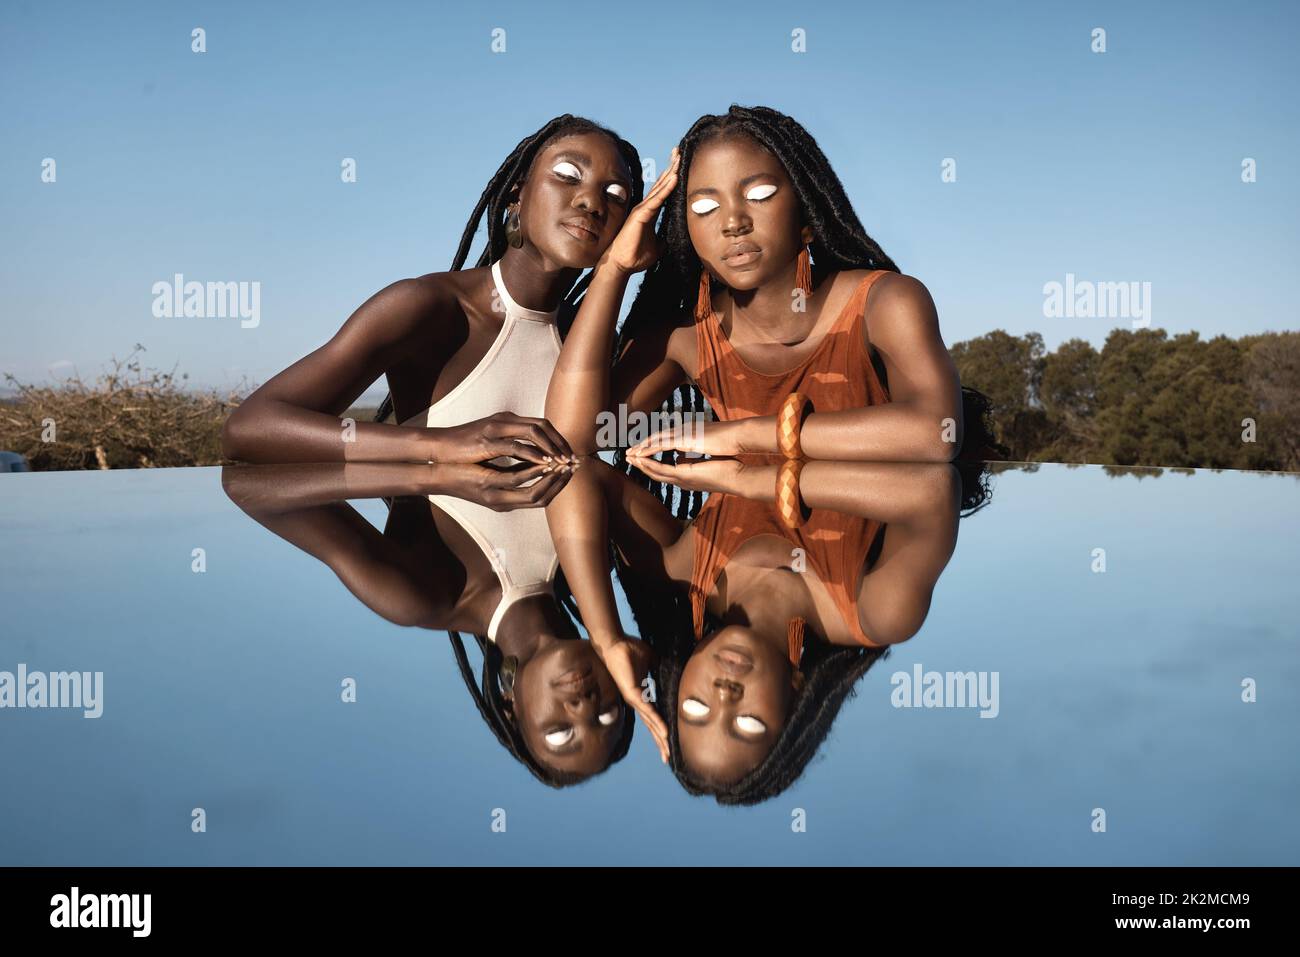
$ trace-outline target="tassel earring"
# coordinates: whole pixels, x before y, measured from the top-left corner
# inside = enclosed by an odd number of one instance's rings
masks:
[[[701,273],[695,315],[696,320],[702,322],[712,314],[711,294],[711,279],[707,268],[702,268]]]
[[[809,246],[805,245],[797,257],[796,278],[796,286],[803,291],[805,296],[811,295],[813,286]]]
[[[789,620],[787,632],[788,657],[793,670],[798,671],[804,647],[804,631],[806,623],[805,618],[797,617]]]

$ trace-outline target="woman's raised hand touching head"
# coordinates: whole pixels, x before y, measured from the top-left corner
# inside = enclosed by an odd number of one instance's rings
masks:
[[[655,234],[655,221],[664,202],[678,183],[679,150],[674,147],[668,169],[656,182],[643,201],[632,210],[622,228],[602,258],[599,265],[627,273],[637,272],[646,269],[656,261],[660,254],[659,243]]]

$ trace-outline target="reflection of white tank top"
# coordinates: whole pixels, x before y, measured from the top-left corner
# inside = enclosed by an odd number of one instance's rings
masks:
[[[562,347],[554,313],[521,308],[508,293],[497,262],[490,267],[495,287],[506,316],[498,337],[478,365],[457,386],[427,410],[426,427],[451,427],[506,411],[529,417],[543,417],[547,390]],[[487,628],[487,637],[495,642],[498,626],[509,606],[530,595],[552,592],[558,560],[543,507],[523,508],[502,512],[455,497],[435,494],[428,499],[465,529],[488,557],[502,587],[502,596]],[[490,460],[497,465],[519,462],[510,455]]]

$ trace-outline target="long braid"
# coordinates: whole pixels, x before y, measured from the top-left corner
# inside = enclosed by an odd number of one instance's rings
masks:
[[[560,136],[584,133],[601,133],[614,141],[631,174],[632,185],[629,208],[640,202],[644,192],[640,157],[635,147],[612,131],[586,118],[565,114],[550,120],[537,131],[521,140],[501,164],[481,194],[464,229],[449,271],[458,271],[463,268],[484,216],[488,222],[486,243],[476,263],[476,268],[487,266],[504,256],[507,245],[505,230],[506,209],[514,201],[513,188],[526,179],[539,152],[551,141]],[[565,294],[558,310],[557,325],[561,338],[565,337],[572,324],[582,297],[590,282],[591,274],[588,270]],[[389,392],[376,412],[375,421],[383,422],[394,412],[394,403]]]

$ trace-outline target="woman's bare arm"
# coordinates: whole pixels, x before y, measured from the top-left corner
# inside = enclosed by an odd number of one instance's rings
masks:
[[[908,513],[895,518],[886,528],[884,544],[874,566],[863,578],[858,597],[859,621],[867,635],[878,643],[893,644],[909,639],[919,631],[928,614],[935,585],[951,558],[957,541],[960,512],[961,482],[952,466],[934,466],[946,469],[947,474],[928,476]]]
[[[427,462],[437,458],[435,430],[359,421],[346,433],[339,415],[401,358],[421,327],[436,319],[444,295],[439,293],[435,279],[427,278],[400,280],[377,293],[359,307],[330,341],[267,381],[239,406],[226,422],[222,433],[223,451],[227,458],[260,463],[371,461]]]
[[[418,554],[376,528],[342,498],[369,490],[393,495],[415,485],[411,477],[346,476],[341,465],[336,471],[324,466],[325,471],[301,468],[296,474],[278,470],[255,475],[263,470],[227,467],[223,472],[223,485],[232,501],[265,528],[326,564],[350,592],[376,613],[400,626],[445,627],[448,614],[459,598],[451,578],[433,556],[446,551],[431,520]],[[386,482],[381,491],[376,482]],[[329,493],[338,497],[329,502]]]
[[[860,461],[911,462],[952,462],[962,442],[962,408],[959,376],[941,338],[935,307],[926,287],[912,277],[897,275],[883,277],[869,295],[863,330],[868,348],[875,347],[885,362],[891,401],[885,404],[831,412],[814,412],[805,421],[800,434],[801,449],[807,458]],[[777,453],[775,415],[742,419],[746,452]]]
[[[576,455],[589,455],[597,450],[598,415],[604,411],[618,412],[611,402],[611,357],[618,314],[630,276],[653,263],[658,254],[653,225],[661,205],[676,185],[678,160],[675,149],[671,164],[639,205],[630,212],[618,235],[599,262],[565,342],[548,390],[544,415],[569,442]],[[620,389],[628,388],[627,365],[620,380]],[[661,381],[653,388],[662,389]]]

